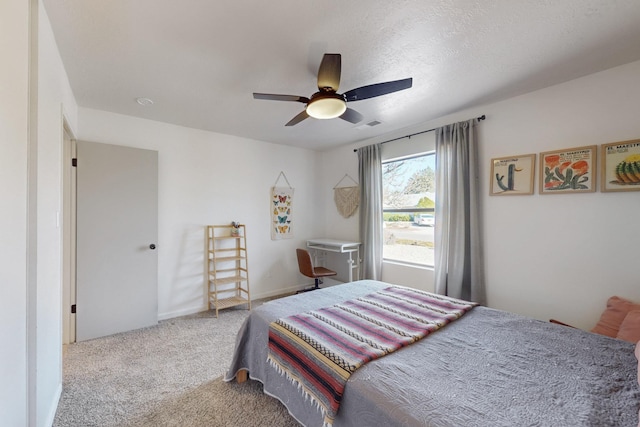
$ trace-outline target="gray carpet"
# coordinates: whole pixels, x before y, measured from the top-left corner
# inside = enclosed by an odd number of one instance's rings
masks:
[[[63,390],[53,427],[80,426],[98,426],[102,427],[129,426],[293,426],[298,425],[277,400],[262,394],[262,385],[254,380],[244,384],[224,383],[221,379],[230,362],[237,332],[249,312],[245,309],[234,308],[221,311],[218,319],[210,312],[163,321],[156,326],[69,345],[64,360]]]
[[[241,384],[224,382],[219,378],[164,402],[140,417],[127,421],[124,425],[128,427],[156,426],[173,427],[193,426],[197,427],[226,426],[270,426],[293,427],[299,425],[288,413],[284,406],[275,399],[263,394],[261,382],[251,381]]]

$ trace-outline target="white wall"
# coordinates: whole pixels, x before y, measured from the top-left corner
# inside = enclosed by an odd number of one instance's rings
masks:
[[[586,329],[593,327],[604,308],[607,297],[616,294],[640,302],[640,289],[636,265],[638,258],[634,245],[640,235],[640,223],[637,219],[640,206],[640,192],[537,195],[529,196],[489,197],[490,158],[531,153],[640,138],[637,102],[640,97],[640,62],[636,62],[501,102],[464,111],[391,135],[387,139],[486,114],[487,118],[479,126],[482,187],[485,260],[488,302],[491,307],[512,311],[545,320],[553,317]],[[322,154],[322,167],[328,175],[340,176],[343,170],[357,174],[357,158],[346,153],[354,147],[344,147]],[[332,208],[329,191],[324,191],[327,208],[327,230],[337,230],[357,239],[357,221],[341,219]],[[432,286],[433,275],[395,267],[390,271],[386,265],[382,268],[391,274],[384,280],[402,282],[430,280],[425,286]],[[364,145],[385,139],[380,138],[359,144]],[[324,182],[325,189],[332,183]]]
[[[77,139],[89,141],[157,150],[159,154],[159,237],[158,242],[159,270],[158,301],[160,319],[206,310],[204,275],[204,226],[208,224],[228,224],[232,221],[241,221],[247,228],[248,260],[251,298],[255,299],[295,290],[310,282],[298,272],[295,248],[303,246],[306,239],[320,235],[322,228],[322,213],[316,201],[319,187],[315,177],[319,175],[317,153],[312,151],[219,134],[95,110],[80,108],[79,113],[80,128]],[[270,233],[270,189],[275,183],[280,171],[284,172],[295,192],[293,206],[295,239],[272,241]],[[287,185],[281,178],[278,185]]]
[[[0,56],[2,63],[0,70],[0,201],[2,205],[0,209],[0,283],[0,362],[0,419],[5,424],[18,426],[27,424],[27,341],[26,275],[27,265],[27,203],[28,87],[28,69],[29,3],[19,0],[0,1]]]
[[[62,232],[61,224],[62,190],[63,114],[72,130],[77,127],[77,107],[55,41],[51,27],[44,8],[41,3],[38,31],[38,124],[37,211],[37,292],[36,296],[37,334],[37,380],[36,384],[37,402],[36,406],[38,425],[48,425],[53,421],[62,386]]]
[[[60,241],[60,229],[57,223],[57,215],[60,209],[61,152],[62,148],[62,110],[66,111],[69,125],[76,126],[76,105],[41,1],[5,1],[0,4],[0,57],[4,58],[0,71],[0,134],[2,138],[0,161],[0,222],[3,228],[0,241],[1,276],[0,321],[2,345],[0,349],[0,419],[3,425],[27,425],[46,426],[52,423],[62,385]]]
[[[596,193],[524,196],[520,197],[484,197],[485,248],[489,305],[497,308],[508,309],[542,319],[553,317],[586,329],[594,326],[609,296],[616,294],[640,302],[640,289],[636,265],[638,258],[634,242],[640,235],[638,216],[640,205],[640,193]],[[606,143],[640,138],[637,101],[640,97],[640,61],[630,64],[492,105],[478,112],[487,113],[487,120],[480,125],[482,173],[486,177],[481,190],[485,195],[489,193],[490,158]],[[601,186],[598,175],[598,192]]]

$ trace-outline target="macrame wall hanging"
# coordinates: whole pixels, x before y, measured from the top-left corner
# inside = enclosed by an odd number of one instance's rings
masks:
[[[271,234],[271,239],[274,240],[288,239],[293,238],[292,209],[292,201],[294,190],[291,186],[285,174],[281,171],[274,185],[271,190],[271,205],[270,203],[272,221]],[[278,182],[282,176],[286,182],[287,187],[282,186],[278,188]]]
[[[351,217],[356,211],[359,205],[360,193],[358,183],[346,173],[341,180],[334,187],[334,199],[338,212],[345,218]],[[346,178],[349,178],[356,186],[339,186]]]

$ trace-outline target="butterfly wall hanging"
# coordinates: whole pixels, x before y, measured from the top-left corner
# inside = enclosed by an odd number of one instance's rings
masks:
[[[272,221],[271,234],[272,240],[288,239],[293,237],[292,202],[294,191],[283,172],[281,172],[271,190],[271,223]],[[288,186],[278,186],[278,180],[283,176]]]

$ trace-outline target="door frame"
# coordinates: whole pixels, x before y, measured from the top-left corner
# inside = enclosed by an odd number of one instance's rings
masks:
[[[62,341],[63,345],[74,343],[76,339],[76,317],[70,308],[76,304],[76,185],[76,168],[72,166],[72,161],[76,156],[76,138],[66,119],[63,117],[62,189],[62,255]]]

